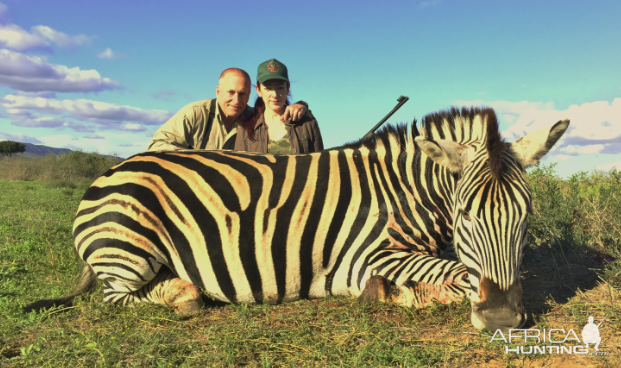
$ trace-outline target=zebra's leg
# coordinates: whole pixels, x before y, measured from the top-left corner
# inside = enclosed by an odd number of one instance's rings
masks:
[[[422,308],[433,304],[434,300],[444,304],[448,304],[463,299],[469,287],[464,288],[463,285],[450,284],[440,285],[435,285],[413,281],[409,281],[404,284],[392,288],[390,296],[393,302],[400,305],[411,306],[417,308]]]
[[[365,304],[380,301],[392,301],[401,305],[421,308],[432,304],[434,300],[447,304],[463,298],[469,290],[468,274],[465,266],[459,262],[441,259],[440,258],[392,249],[384,249],[373,257],[374,262],[369,265],[368,269],[375,274],[365,282],[365,287],[359,298],[359,302]]]
[[[408,281],[402,285],[391,285],[391,282],[382,275],[375,275],[366,281],[364,290],[358,298],[359,304],[370,304],[380,302],[393,302],[397,304],[410,307],[421,308],[431,305],[434,300],[444,304],[449,304],[454,301],[461,300],[465,295],[464,289],[452,284],[442,285],[436,285],[413,281]]]
[[[104,281],[104,302],[126,305],[139,302],[152,302],[158,304],[164,304],[175,308],[176,313],[183,314],[192,314],[197,312],[202,308],[203,304],[201,293],[198,287],[188,281],[180,279],[168,270],[161,269],[156,276],[156,277],[137,290],[129,290],[127,287],[121,286],[108,279]]]
[[[358,302],[361,304],[370,304],[380,302],[384,302],[388,301],[387,297],[390,297],[390,283],[384,276],[376,275],[371,277],[366,281],[365,286],[361,294],[358,298]]]

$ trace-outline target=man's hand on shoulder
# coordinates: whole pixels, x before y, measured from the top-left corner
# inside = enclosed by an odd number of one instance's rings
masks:
[[[294,104],[286,107],[285,112],[281,119],[283,123],[287,123],[291,121],[297,121],[301,120],[308,110],[307,106],[300,104]]]

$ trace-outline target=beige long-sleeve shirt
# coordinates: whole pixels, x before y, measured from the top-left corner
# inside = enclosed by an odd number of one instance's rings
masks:
[[[222,121],[220,113],[216,99],[207,99],[186,105],[157,130],[149,144],[148,151],[171,150],[178,148],[185,149],[202,149],[213,150],[226,148],[233,149],[235,142],[235,136],[237,132],[237,121],[249,118],[252,114],[253,108],[248,106],[232,126],[230,131],[227,131]],[[211,124],[209,124],[209,118],[210,114],[212,115]],[[213,105],[212,101],[216,101]]]

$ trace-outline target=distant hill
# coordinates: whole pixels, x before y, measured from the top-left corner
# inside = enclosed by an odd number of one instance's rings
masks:
[[[68,153],[72,151],[71,149],[63,148],[58,148],[50,147],[43,145],[37,145],[29,143],[24,143],[25,147],[25,152],[17,155],[21,155],[29,157],[45,156],[51,153],[57,156]],[[116,157],[117,156],[102,155],[109,157],[114,157],[121,160],[124,160],[124,158]]]
[[[25,147],[25,151],[22,155],[30,157],[39,156],[45,156],[50,153],[56,155],[54,156],[59,156],[63,154],[71,152],[71,150],[66,148],[55,148],[42,145],[37,145],[29,143],[24,143]]]

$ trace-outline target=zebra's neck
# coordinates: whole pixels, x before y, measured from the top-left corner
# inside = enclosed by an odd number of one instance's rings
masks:
[[[453,200],[458,178],[447,169],[435,163],[414,146],[411,138],[401,142],[395,134],[376,141],[375,147],[371,149],[364,146],[351,150],[345,150],[346,155],[350,151],[351,156],[364,164],[364,173],[358,172],[361,183],[366,183],[376,194],[367,206],[370,212],[378,213],[378,217],[387,216],[387,226],[402,234],[403,239],[419,246],[431,248],[432,252],[443,250],[453,241]]]

